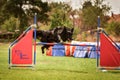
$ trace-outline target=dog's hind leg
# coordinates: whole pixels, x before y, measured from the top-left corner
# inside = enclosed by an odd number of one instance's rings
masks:
[[[44,54],[44,46],[41,47],[42,51],[42,54]]]

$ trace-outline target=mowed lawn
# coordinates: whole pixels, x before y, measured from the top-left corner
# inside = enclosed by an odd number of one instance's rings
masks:
[[[96,59],[81,58],[67,57],[59,57],[43,56],[41,55],[41,51],[40,46],[37,46],[37,57],[36,64],[34,69],[29,68],[25,68],[21,67],[22,68],[16,68],[8,69],[8,48],[9,44],[1,43],[0,44],[0,80],[120,80],[120,71],[111,71],[103,72],[97,69],[96,66]]]

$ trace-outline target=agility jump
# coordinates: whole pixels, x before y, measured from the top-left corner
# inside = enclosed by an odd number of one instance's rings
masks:
[[[47,43],[39,42],[41,43],[36,43],[36,24],[33,28],[33,26],[31,26],[23,32],[24,33],[12,43],[11,44],[9,47],[9,67],[14,67],[21,66],[32,67],[34,66],[36,62],[35,63],[36,59],[36,44],[43,45],[50,45],[61,44],[61,43]],[[120,49],[118,45],[106,34],[104,30],[100,29],[100,17],[98,17],[98,22],[97,39],[97,67],[100,69],[120,69]],[[63,44],[61,45],[77,46],[84,46],[84,45],[72,44],[66,43],[62,43]],[[36,15],[34,19],[35,22],[33,23],[36,23]],[[87,46],[95,46],[93,45],[85,45]],[[34,41],[33,38],[33,31],[34,33]],[[34,43],[34,48],[33,46]],[[100,58],[99,56],[100,53]]]

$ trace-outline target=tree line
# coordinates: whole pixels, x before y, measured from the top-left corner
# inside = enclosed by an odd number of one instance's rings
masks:
[[[0,31],[3,32],[14,32],[18,30],[21,32],[25,30],[27,27],[33,23],[33,17],[36,12],[37,14],[37,21],[41,24],[50,26],[51,29],[58,26],[63,26],[74,27],[76,28],[76,23],[74,22],[76,19],[76,14],[77,16],[77,20],[79,24],[78,23],[78,28],[76,29],[78,33],[81,31],[84,31],[96,29],[97,25],[97,17],[100,16],[101,20],[101,26],[102,28],[106,28],[106,30],[111,31],[112,31],[113,28],[111,26],[111,24],[113,24],[112,26],[117,27],[117,29],[115,28],[113,32],[116,35],[120,35],[118,28],[120,28],[119,26],[120,24],[118,23],[114,23],[108,24],[107,21],[109,18],[105,15],[107,15],[111,8],[111,6],[107,4],[104,3],[105,0],[92,0],[94,1],[88,0],[84,1],[81,8],[78,10],[73,10],[71,6],[69,4],[61,2],[59,3],[52,2],[52,3],[43,2],[40,0],[0,0]],[[39,28],[39,25],[38,26]]]

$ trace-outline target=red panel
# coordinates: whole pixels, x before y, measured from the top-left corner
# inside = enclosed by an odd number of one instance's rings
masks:
[[[118,50],[109,39],[105,34],[101,33],[100,36],[100,44],[101,42],[100,47],[100,66],[103,67],[119,67],[120,65],[120,52]]]
[[[70,46],[66,45],[68,46],[65,46],[65,54],[66,56],[70,56]]]
[[[51,45],[47,51],[46,52],[47,57],[48,56],[52,56],[52,47]]]
[[[32,64],[32,42],[33,34],[33,30],[30,30],[30,31],[26,33],[26,35],[22,38],[13,46],[12,51],[12,64]]]

